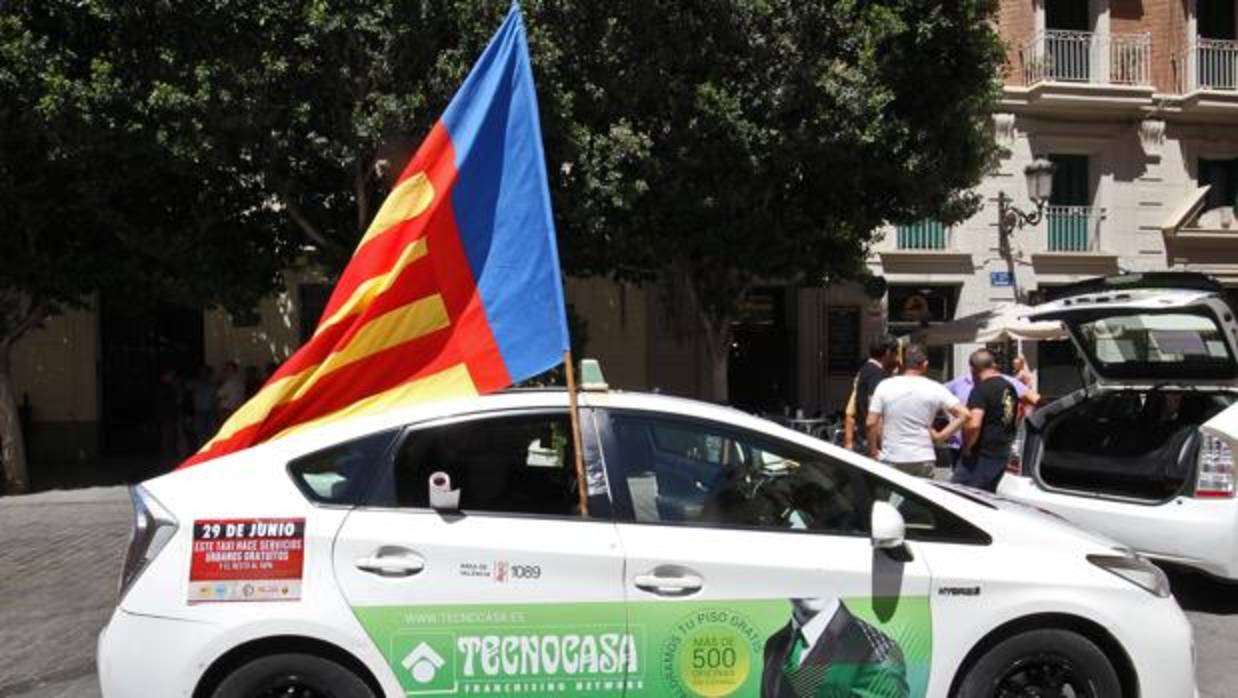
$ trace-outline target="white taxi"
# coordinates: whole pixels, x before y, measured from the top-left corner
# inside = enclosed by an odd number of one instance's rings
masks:
[[[120,603],[99,639],[99,679],[106,698],[451,695],[1004,697],[1020,696],[1189,698],[1196,695],[1191,630],[1159,569],[1117,544],[1017,503],[910,477],[821,441],[728,408],[663,396],[601,391],[580,396],[587,515],[581,510],[566,392],[543,390],[509,392],[369,418],[289,437],[145,482],[134,490],[136,524],[122,579]]]

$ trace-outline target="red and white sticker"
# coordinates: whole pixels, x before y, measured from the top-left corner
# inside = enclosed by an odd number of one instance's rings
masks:
[[[210,602],[296,600],[300,598],[304,558],[304,540],[305,520],[301,518],[270,518],[266,519],[215,519],[195,521],[188,598],[189,603]]]

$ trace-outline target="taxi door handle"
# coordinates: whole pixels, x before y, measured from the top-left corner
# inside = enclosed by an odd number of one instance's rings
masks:
[[[360,570],[386,577],[406,577],[414,575],[422,571],[425,567],[425,560],[419,555],[411,551],[391,552],[380,550],[373,555],[356,559],[354,564]]]
[[[665,575],[654,569],[652,573],[637,575],[634,579],[635,586],[642,590],[662,596],[685,596],[693,594],[701,590],[704,584],[703,578],[699,575],[691,573],[684,573],[672,575]]]

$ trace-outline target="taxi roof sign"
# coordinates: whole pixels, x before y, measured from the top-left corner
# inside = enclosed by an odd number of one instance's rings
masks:
[[[608,391],[609,387],[604,378],[600,364],[596,359],[586,358],[581,361],[580,369],[581,381],[581,390],[593,392],[603,392]]]

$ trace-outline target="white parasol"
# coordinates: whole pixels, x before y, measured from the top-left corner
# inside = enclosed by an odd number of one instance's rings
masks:
[[[1060,321],[1033,321],[1026,318],[1035,310],[1029,306],[1007,303],[988,310],[951,321],[923,328],[910,334],[912,341],[925,345],[944,345],[966,343],[976,343],[980,344],[1010,340],[1066,340],[1069,336]]]

